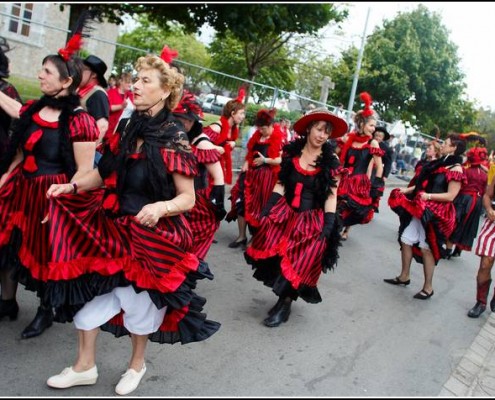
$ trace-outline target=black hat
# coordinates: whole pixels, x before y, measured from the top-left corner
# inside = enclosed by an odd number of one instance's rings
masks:
[[[83,61],[84,64],[90,68],[93,72],[97,74],[97,78],[100,85],[104,88],[108,86],[104,75],[107,70],[107,66],[103,60],[98,57],[94,55],[90,55],[85,59]]]
[[[390,139],[390,135],[386,128],[382,126],[378,126],[375,128],[375,132],[382,132],[384,135],[384,141],[388,141]]]

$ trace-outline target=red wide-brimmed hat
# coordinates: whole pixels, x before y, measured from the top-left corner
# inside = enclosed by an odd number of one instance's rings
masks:
[[[330,122],[333,126],[332,132],[330,136],[332,138],[337,138],[343,136],[348,130],[348,125],[346,121],[342,118],[336,115],[328,110],[324,108],[318,108],[308,112],[295,123],[293,128],[295,132],[302,136],[307,134],[306,130],[309,123],[313,121],[326,121]]]

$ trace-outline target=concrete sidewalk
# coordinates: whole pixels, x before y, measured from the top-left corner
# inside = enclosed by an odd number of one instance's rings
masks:
[[[451,376],[444,385],[438,397],[491,397],[495,396],[495,313],[491,313],[489,308],[479,317],[487,319],[481,330],[453,372]],[[490,312],[488,319],[485,314]]]

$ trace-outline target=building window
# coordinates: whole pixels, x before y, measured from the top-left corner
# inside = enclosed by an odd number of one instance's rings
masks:
[[[9,25],[9,31],[28,37],[30,33],[32,14],[33,16],[33,3],[12,3],[11,13],[12,17],[11,17]]]

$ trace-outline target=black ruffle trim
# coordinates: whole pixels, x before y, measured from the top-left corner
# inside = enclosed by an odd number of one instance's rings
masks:
[[[252,265],[254,270],[253,277],[259,281],[263,282],[264,285],[270,287],[277,296],[284,297],[289,297],[295,301],[299,296],[306,302],[314,304],[321,302],[322,299],[317,287],[311,287],[303,284],[296,290],[286,278],[282,275],[280,267],[280,257],[276,256],[264,259],[255,260],[245,252],[244,255],[248,264]]]
[[[72,322],[74,316],[85,304],[93,299],[97,296],[109,293],[114,289],[118,287],[124,287],[132,285],[137,293],[147,290],[151,299],[156,306],[160,309],[166,306],[173,309],[179,309],[189,304],[195,296],[192,291],[196,286],[196,281],[202,279],[207,279],[212,280],[213,276],[206,262],[200,261],[197,271],[191,272],[185,276],[186,278],[176,291],[172,293],[162,293],[157,290],[151,290],[138,287],[124,277],[123,272],[110,276],[105,276],[95,273],[84,275],[76,279],[65,281],[48,281],[45,286],[44,297],[44,301],[55,309],[55,321],[63,323],[68,322]]]
[[[169,331],[165,332],[159,330],[149,335],[148,339],[153,342],[164,344],[172,344],[177,343],[186,344],[205,340],[218,331],[221,325],[220,323],[206,319],[206,314],[201,312],[206,300],[200,296],[194,295],[189,305],[189,310],[182,320],[178,323],[179,331]],[[114,334],[115,337],[121,337],[131,334],[124,326],[107,323],[101,326],[101,330]]]

